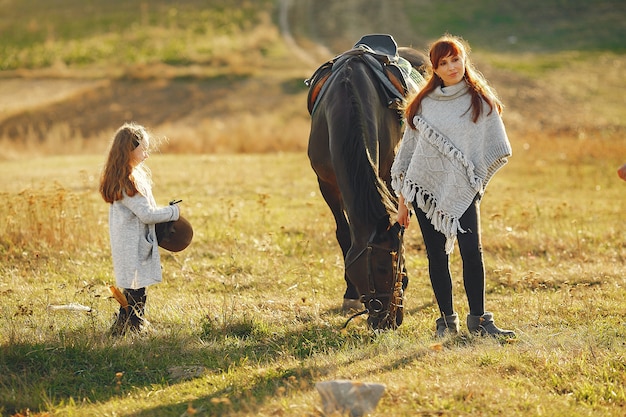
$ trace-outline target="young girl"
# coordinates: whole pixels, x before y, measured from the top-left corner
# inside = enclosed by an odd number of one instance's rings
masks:
[[[110,242],[116,285],[122,288],[128,303],[128,307],[121,307],[114,323],[110,331],[112,336],[121,336],[129,330],[135,332],[142,330],[144,323],[144,309],[146,301],[146,286],[161,282],[162,275],[155,224],[179,219],[179,207],[175,204],[164,207],[158,207],[152,194],[152,185],[150,171],[143,163],[148,156],[150,137],[145,128],[133,123],[127,123],[120,127],[114,137],[100,181],[100,192],[104,200],[110,204],[109,217]]]
[[[452,283],[449,265],[449,256],[457,239],[463,264],[464,286],[469,305],[467,320],[468,330],[485,335],[514,336],[514,332],[496,327],[491,313],[485,311],[485,275],[480,230],[479,202],[490,179],[507,161],[512,152],[501,117],[502,105],[495,93],[469,62],[469,46],[460,37],[445,35],[431,45],[429,52],[433,73],[426,85],[409,104],[405,111],[407,127],[392,168],[392,185],[399,197],[398,222],[405,227],[409,226],[409,208],[414,208],[427,251],[430,279],[441,315],[436,321],[436,336],[459,332],[459,319],[453,308]]]

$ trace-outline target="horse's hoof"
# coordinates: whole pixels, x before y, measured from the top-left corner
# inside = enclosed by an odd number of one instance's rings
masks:
[[[342,308],[342,312],[347,314],[348,313],[355,313],[363,310],[363,304],[360,300],[356,299],[352,299],[344,298],[343,301]]]

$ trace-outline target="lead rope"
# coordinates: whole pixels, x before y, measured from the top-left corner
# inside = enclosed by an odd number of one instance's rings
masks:
[[[403,262],[403,240],[405,228],[401,226],[399,237],[399,245],[398,250],[395,254],[396,277],[392,291],[392,298],[390,299],[389,310],[389,316],[395,323],[398,308],[403,308],[403,275],[404,275],[403,271],[404,267]]]
[[[342,327],[341,330],[346,329],[349,323],[355,318],[364,314],[366,314],[370,311],[367,309],[363,310],[354,314],[350,317],[348,319]]]
[[[359,253],[359,258],[364,252],[367,253],[367,266],[368,284],[371,288],[371,282],[369,282],[371,279],[371,262],[370,258],[371,256],[372,248],[369,243],[364,250]],[[366,314],[370,311],[367,307],[364,310],[353,315],[347,320],[342,329],[345,329],[352,319],[361,315]],[[370,287],[370,295],[375,293]]]

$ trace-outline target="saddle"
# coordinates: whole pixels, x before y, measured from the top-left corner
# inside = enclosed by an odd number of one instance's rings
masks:
[[[398,109],[404,102],[409,93],[416,92],[424,80],[420,73],[414,69],[408,61],[398,55],[397,45],[392,35],[382,34],[364,35],[352,48],[321,65],[305,83],[309,88],[307,102],[308,112],[312,115],[327,86],[327,82],[333,74],[353,56],[358,56],[366,63],[376,76],[385,95],[386,104],[389,108]]]

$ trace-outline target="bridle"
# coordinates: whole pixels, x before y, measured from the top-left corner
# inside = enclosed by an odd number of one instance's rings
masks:
[[[360,300],[364,305],[365,309],[352,315],[346,322],[342,328],[346,328],[350,321],[356,317],[369,313],[370,317],[377,319],[377,323],[384,323],[388,321],[392,321],[392,327],[396,327],[395,322],[398,309],[403,309],[403,278],[404,274],[403,255],[403,243],[404,227],[401,227],[398,238],[398,250],[394,252],[383,246],[373,242],[376,235],[376,229],[371,235],[365,247],[345,266],[346,270],[364,255],[367,257],[367,282],[368,288],[367,292],[361,295]],[[392,273],[394,277],[392,284],[388,292],[381,293],[377,292],[373,274],[372,271],[371,256],[374,250],[388,251],[392,258]],[[389,298],[389,308],[385,309],[381,298]]]

